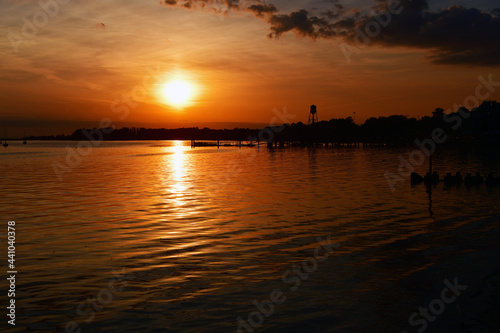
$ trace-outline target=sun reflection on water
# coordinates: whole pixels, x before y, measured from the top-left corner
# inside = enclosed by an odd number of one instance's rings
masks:
[[[184,181],[185,175],[185,157],[184,152],[185,148],[182,144],[182,142],[175,142],[176,145],[172,149],[175,154],[171,155],[172,159],[171,166],[172,164],[173,179],[177,182],[173,185],[177,192],[183,192],[186,188]]]
[[[165,164],[164,173],[166,177],[164,179],[164,187],[166,194],[167,204],[173,204],[181,213],[182,207],[187,204],[186,199],[189,194],[186,167],[187,164],[185,151],[187,147],[180,141],[175,141],[173,147],[168,148],[172,154],[165,155]]]

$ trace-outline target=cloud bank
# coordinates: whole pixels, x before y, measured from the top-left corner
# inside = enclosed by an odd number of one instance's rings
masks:
[[[315,39],[339,39],[354,46],[360,43],[363,34],[369,34],[369,45],[377,45],[385,47],[395,47],[402,46],[427,50],[430,61],[440,64],[460,64],[486,66],[500,66],[500,9],[495,9],[490,12],[482,12],[477,9],[455,5],[437,12],[430,12],[427,0],[375,0],[375,5],[368,14],[360,14],[361,10],[346,11],[343,5],[337,0],[325,0],[330,8],[317,16],[307,9],[302,9],[282,14],[274,4],[267,4],[260,0],[164,0],[163,5],[194,9],[198,7],[225,14],[231,11],[244,11],[264,20],[269,24],[270,31],[268,38],[279,38],[290,31],[301,37]],[[374,22],[378,22],[380,30],[370,33],[369,27],[374,27]],[[394,8],[392,12],[387,8]]]

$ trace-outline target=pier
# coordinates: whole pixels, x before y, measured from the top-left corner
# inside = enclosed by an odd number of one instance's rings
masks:
[[[191,140],[191,147],[239,147],[237,148],[246,147],[255,147],[259,148],[262,146],[272,149],[282,148],[299,147],[305,148],[309,147],[322,148],[348,148],[371,147],[389,147],[394,146],[390,143],[372,142],[333,142],[335,141],[327,142],[303,141],[273,140],[263,141],[233,140]]]
[[[239,147],[237,148],[246,147],[258,147],[260,146],[260,142],[255,143],[251,141],[247,141],[239,140],[235,141],[229,140],[202,140],[204,141],[191,140],[191,147],[218,147],[216,148],[225,147]]]

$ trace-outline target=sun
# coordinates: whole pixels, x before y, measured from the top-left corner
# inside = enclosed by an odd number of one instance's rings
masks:
[[[185,80],[179,79],[175,79],[164,84],[161,90],[163,97],[165,103],[172,106],[177,108],[181,108],[190,105],[194,96],[194,88],[192,84]]]

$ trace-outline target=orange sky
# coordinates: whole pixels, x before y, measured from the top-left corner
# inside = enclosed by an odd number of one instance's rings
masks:
[[[396,114],[415,116],[429,115],[436,107],[449,108],[473,94],[478,83],[477,77],[492,74],[495,81],[500,81],[499,66],[454,65],[430,63],[428,50],[407,46],[391,47],[375,44],[363,49],[348,62],[339,47],[340,38],[318,39],[298,36],[293,31],[273,39],[267,37],[270,28],[266,20],[244,11],[232,11],[223,16],[206,9],[190,10],[162,5],[157,1],[128,1],[126,5],[118,1],[70,1],[64,4],[55,1],[58,7],[44,17],[36,14],[42,9],[36,1],[8,1],[1,3],[0,28],[4,37],[0,41],[0,97],[2,101],[0,121],[7,126],[10,136],[20,136],[26,128],[29,135],[69,133],[80,126],[97,127],[101,119],[108,118],[117,126],[173,127],[188,126],[228,127],[243,126],[256,127],[268,124],[275,115],[272,110],[286,108],[291,120],[307,122],[309,106],[316,103],[320,120],[351,116],[356,112],[356,122],[361,123],[369,117]],[[179,109],[166,104],[157,88],[170,80],[174,75],[199,87],[191,104]],[[42,20],[37,32],[26,38],[26,23],[37,19]],[[489,98],[500,100],[500,87]],[[296,2],[297,8],[308,5],[308,1]],[[129,96],[130,103],[123,102],[123,95]],[[375,2],[366,2],[368,8]],[[14,45],[12,41],[23,41]]]

